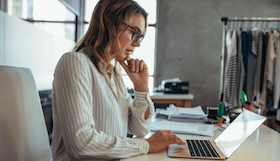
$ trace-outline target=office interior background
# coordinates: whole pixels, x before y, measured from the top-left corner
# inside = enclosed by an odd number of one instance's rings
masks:
[[[223,23],[219,22],[221,17],[279,17],[280,13],[280,0],[212,0],[137,0],[149,13],[149,26],[145,38],[141,44],[141,47],[135,51],[134,57],[144,59],[148,65],[150,77],[150,90],[154,87],[158,87],[163,79],[179,78],[183,81],[188,81],[190,85],[190,91],[194,96],[192,102],[192,106],[201,105],[203,108],[217,106],[219,102],[219,97],[220,75],[221,70],[220,63],[220,58],[222,47],[222,39]],[[30,68],[33,72],[38,90],[42,92],[51,89],[54,69],[57,62],[64,53],[72,50],[75,45],[76,41],[80,39],[86,31],[96,0],[1,0],[0,5],[0,65],[6,65]],[[127,82],[128,87],[132,87],[128,79],[124,73],[124,78]],[[233,26],[236,24],[229,24],[228,27]]]

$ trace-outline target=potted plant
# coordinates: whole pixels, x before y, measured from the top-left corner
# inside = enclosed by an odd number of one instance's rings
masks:
[[[222,102],[220,102],[218,106],[217,115],[217,122],[218,124],[222,124],[223,122],[223,118],[224,120],[223,116],[224,110],[224,106]]]

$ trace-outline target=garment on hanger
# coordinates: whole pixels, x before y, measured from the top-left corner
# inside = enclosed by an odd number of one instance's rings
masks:
[[[268,32],[263,33],[264,35],[263,42],[263,46],[262,44],[263,48],[262,57],[261,66],[261,70],[260,83],[260,87],[259,85],[260,89],[260,93],[262,93],[264,80],[265,66],[266,59],[267,49],[268,41],[269,37]]]
[[[253,52],[252,54],[252,38],[253,40],[252,33],[252,32],[249,28],[246,32],[247,40],[247,55],[248,57],[246,77],[246,88],[244,88],[244,90],[247,96],[247,100],[251,102],[252,102],[253,96],[253,82],[252,84],[254,77],[254,70],[256,62],[255,56]]]
[[[237,31],[237,72],[236,77],[235,88],[233,101],[233,107],[242,107],[242,102],[240,101],[241,99],[240,91],[243,90],[244,83],[245,79],[245,71],[243,62],[242,45],[242,30],[240,29],[238,30]]]
[[[233,108],[233,102],[235,87],[236,76],[237,70],[237,62],[236,37],[236,32],[235,30],[231,30],[227,32],[226,41],[226,60],[225,79],[225,88],[224,93],[225,105],[230,108]]]
[[[253,41],[255,45],[252,46],[256,46],[256,57],[257,57],[255,69],[254,85],[253,101],[259,102],[260,100],[260,96],[261,90],[260,92],[261,75],[262,69],[263,47],[263,39],[264,35],[262,31],[260,30],[253,32],[253,36],[255,40],[257,40],[258,41]],[[255,98],[257,99],[254,100],[254,98]]]
[[[225,44],[226,40],[224,36],[223,36],[222,43],[222,49],[220,57],[221,66],[220,81],[219,96],[218,96],[220,101],[223,101],[224,99],[224,93],[223,95],[224,90],[225,74],[224,75],[225,71],[225,68],[226,64],[225,66],[226,57],[225,59],[226,55],[226,42]],[[225,32],[227,31],[223,30],[223,35],[224,35],[227,33]]]
[[[276,55],[275,66],[275,74],[274,81],[275,79],[274,86],[274,103],[273,107],[274,109],[278,109],[279,107],[278,108],[280,96],[280,35],[280,31],[277,32],[275,29],[275,35],[276,39],[275,44]]]
[[[265,67],[264,72],[264,77],[263,86],[262,88],[261,99],[264,103],[263,109],[266,108],[271,108],[266,104],[271,100],[267,100],[267,97],[270,93],[272,91],[268,89],[271,89],[271,85],[273,84],[272,79],[273,81],[271,72],[274,65],[271,64],[274,64],[273,61],[276,55],[275,52],[274,47],[273,43],[274,45],[273,33],[272,35],[271,31],[267,31],[268,39],[266,55]]]
[[[248,42],[248,63],[246,79],[246,87],[245,92],[247,96],[247,100],[251,102],[258,98],[259,100],[260,94],[259,87],[261,71],[262,49],[262,42],[263,44],[262,34],[261,30],[257,29],[253,29],[255,30],[250,31],[252,30],[247,31],[248,36],[248,40],[252,40]]]
[[[247,41],[246,31],[242,31],[244,30],[240,27],[240,29],[242,33],[242,47],[243,61],[245,72],[246,74],[247,72],[247,68],[248,56]]]

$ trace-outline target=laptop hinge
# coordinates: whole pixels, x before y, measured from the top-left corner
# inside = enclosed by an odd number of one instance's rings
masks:
[[[226,158],[227,159],[229,157],[224,151],[218,143],[214,140],[215,143],[219,149],[223,154]]]

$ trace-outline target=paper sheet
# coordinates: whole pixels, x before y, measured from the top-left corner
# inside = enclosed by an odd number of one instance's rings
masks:
[[[162,120],[164,121],[155,122],[152,124],[151,131],[166,130],[170,130],[174,133],[187,134],[193,134],[209,136],[213,137],[214,133],[214,127],[213,125],[195,124],[180,122],[170,121]]]
[[[205,120],[207,117],[207,116],[202,109],[201,106],[194,107],[188,108],[177,107],[173,105],[170,105],[167,109],[167,111],[169,114],[168,120],[172,121],[189,122],[205,122]]]
[[[202,109],[201,106],[196,106],[198,107],[186,108],[177,108],[179,113],[183,115],[190,115],[203,116],[207,116]]]

